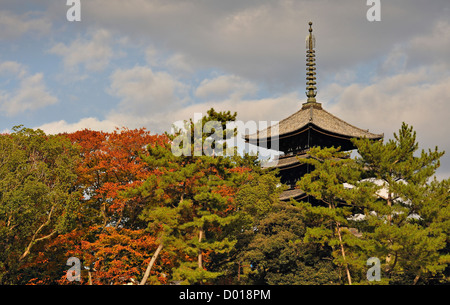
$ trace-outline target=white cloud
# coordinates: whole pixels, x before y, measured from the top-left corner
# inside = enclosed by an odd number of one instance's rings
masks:
[[[414,37],[409,41],[407,52],[410,53],[410,63],[415,64],[434,63],[450,65],[450,22],[448,20],[440,20],[434,23],[434,26],[429,33],[428,33]]]
[[[31,13],[27,13],[20,15],[15,14],[9,11],[1,10],[0,13],[0,40],[16,38],[21,36],[27,33],[31,33],[38,36],[41,36],[48,33],[51,28],[51,23],[47,18],[36,17],[36,14]]]
[[[145,58],[147,63],[152,67],[161,68],[181,76],[191,76],[190,74],[194,72],[194,67],[190,63],[186,55],[181,53],[176,53],[169,56],[163,52],[159,50],[153,46],[148,46],[145,51]]]
[[[20,79],[25,77],[27,73],[26,68],[21,64],[17,62],[13,61],[8,61],[0,63],[0,76],[3,77],[10,77],[12,76]]]
[[[90,117],[88,118],[84,118],[77,122],[73,123],[68,123],[64,120],[57,121],[49,123],[44,124],[34,128],[38,128],[49,134],[56,134],[65,132],[70,133],[80,130],[84,129],[88,129],[101,131],[110,132],[114,131],[115,127],[122,127],[114,122],[109,120],[99,120],[96,118]]]
[[[92,118],[69,124],[63,121],[52,123],[55,128],[82,128],[84,124],[107,128],[112,125],[135,127],[148,126],[152,131],[165,132],[175,120],[190,118],[197,111],[205,112],[211,107],[221,110],[237,111],[240,120],[271,120],[282,119],[301,108],[300,94],[304,99],[305,67],[304,39],[307,34],[307,23],[312,19],[317,42],[318,99],[326,109],[351,123],[374,132],[383,132],[388,136],[398,129],[402,120],[415,126],[423,146],[437,145],[450,151],[445,130],[449,130],[448,119],[450,45],[449,0],[436,0],[432,7],[426,1],[406,0],[384,3],[381,23],[369,23],[365,17],[368,7],[364,2],[356,5],[351,1],[233,1],[212,0],[207,2],[130,0],[125,3],[119,0],[90,0],[83,4],[83,22],[76,24],[67,23],[64,17],[65,5],[50,4],[45,16],[60,16],[62,26],[50,32],[51,25],[41,13],[27,14],[0,11],[0,38],[16,38],[28,33],[41,35],[51,32],[50,40],[43,40],[43,46],[51,44],[50,53],[60,56],[64,65],[64,76],[75,72],[79,78],[86,78],[111,66],[116,70],[110,74],[108,93],[119,100],[118,106],[112,108],[103,120]],[[32,75],[21,65],[15,62],[6,62],[0,70],[0,77],[9,73],[16,78],[0,82],[0,107],[5,111],[20,113],[33,107],[29,101],[30,94],[19,94],[23,85],[36,89],[35,95],[44,97],[41,103],[51,102],[43,93],[50,95],[44,84],[42,75]],[[75,88],[71,88],[84,108],[83,101],[93,102],[97,95]],[[125,49],[128,57],[123,61],[112,61]],[[51,45],[53,39],[61,39],[61,35],[70,38]],[[9,91],[5,91],[15,80],[18,84]],[[146,58],[139,57],[144,49]],[[327,106],[327,100],[331,100],[333,105]],[[191,84],[200,82],[196,89]],[[3,104],[7,100],[11,109]],[[141,66],[144,59],[148,66]]]
[[[173,55],[166,61],[167,67],[171,70],[186,74],[188,74],[194,72],[194,68],[189,64],[188,60],[184,54],[178,53]]]
[[[195,117],[193,113],[201,113],[206,116],[206,111],[213,107],[218,111],[229,111],[238,113],[238,119],[245,121],[250,120],[262,120],[266,121],[281,119],[300,108],[301,102],[296,92],[267,98],[250,98],[258,92],[259,88],[256,84],[236,75],[223,75],[209,79],[204,79],[197,88],[193,88],[177,79],[167,72],[154,72],[149,66],[137,66],[130,69],[118,69],[110,76],[111,84],[107,92],[121,100],[117,108],[111,110],[107,116],[108,121],[119,122],[121,126],[133,128],[145,126],[150,130],[157,133],[168,131],[175,122]],[[150,61],[156,60],[161,65],[166,64],[156,59],[154,50],[149,47],[146,58]],[[188,91],[193,91],[194,97],[202,99],[193,104]]]
[[[407,40],[400,41],[394,44],[391,50],[388,52],[379,68],[380,77],[397,73],[403,73],[407,70],[414,70],[420,67],[427,66],[440,66],[440,70],[436,70],[436,67],[433,67],[438,74],[445,73],[450,65],[450,40],[450,22],[447,20],[439,20],[434,22],[429,22],[433,25],[427,32],[414,35]]]
[[[109,63],[113,55],[113,51],[110,45],[111,43],[111,34],[106,30],[102,29],[98,29],[90,35],[90,39],[78,38],[73,41],[68,45],[62,43],[58,43],[51,48],[48,52],[61,56],[63,59],[64,67],[69,71],[73,71],[77,72],[80,66],[83,66],[86,71],[95,72],[105,69]]]
[[[422,68],[412,72],[407,72],[389,77],[379,79],[370,85],[355,84],[345,87],[341,87],[335,84],[330,87],[336,94],[335,98],[337,102],[327,109],[332,113],[350,123],[362,128],[369,128],[372,133],[384,133],[386,138],[392,138],[393,133],[398,131],[403,121],[412,126],[417,133],[417,140],[422,150],[438,146],[440,150],[444,150],[448,152],[441,160],[444,165],[440,172],[450,173],[450,139],[447,134],[450,129],[450,121],[448,117],[450,110],[450,76],[445,76],[435,81],[435,70]]]
[[[396,43],[403,43],[418,35],[426,35],[433,27],[433,21],[439,18],[446,20],[449,8],[449,0],[437,0],[432,7],[426,2],[415,0],[407,0],[389,1],[383,6],[382,21],[375,24],[367,21],[366,14],[368,7],[364,2],[357,4],[352,1],[329,1],[325,0],[309,1],[225,1],[221,0],[201,2],[177,1],[153,1],[129,0],[125,6],[120,0],[92,0],[84,4],[88,19],[95,20],[98,25],[113,29],[130,37],[131,41],[145,42],[157,46],[162,46],[166,51],[183,55],[193,67],[217,69],[225,73],[241,76],[253,81],[262,81],[281,89],[279,92],[291,91],[303,78],[299,71],[304,71],[304,39],[307,34],[308,21],[313,20],[317,42],[318,76],[323,73],[336,73],[345,68],[353,68],[362,63],[379,59],[390,50],[391,46]],[[445,26],[437,34],[445,31]]]
[[[408,57],[407,54],[404,49],[404,45],[395,45],[393,49],[388,55],[386,59],[382,64],[380,68],[380,72],[385,75],[398,73],[402,73],[405,70]]]
[[[249,93],[255,93],[258,89],[256,85],[245,80],[231,75],[226,75],[204,81],[195,91],[205,98],[214,95],[216,100],[186,105],[179,96],[187,96],[188,86],[175,79],[166,72],[154,72],[147,66],[137,66],[126,70],[116,70],[111,76],[111,84],[107,91],[112,95],[121,99],[119,105],[108,113],[104,121],[95,120],[96,126],[108,128],[114,126],[134,128],[145,127],[156,134],[168,131],[175,122],[193,118],[195,113],[206,115],[206,111],[213,107],[218,111],[229,111],[238,113],[238,119],[244,121],[269,121],[282,119],[301,107],[302,102],[296,92],[268,98],[254,99],[248,98]],[[53,123],[49,126],[54,130],[59,130],[83,128],[86,122],[82,121],[74,124],[68,124],[62,121]]]
[[[153,47],[154,46],[150,46],[146,48],[145,52],[145,56],[147,63],[151,66],[159,66],[161,61],[160,55],[157,48]]]
[[[205,99],[211,99],[213,100],[229,98],[234,99],[240,99],[245,96],[254,95],[257,91],[257,86],[253,83],[238,76],[234,75],[222,75],[213,79],[206,79],[201,82],[200,86],[196,89],[195,94],[198,97]]]
[[[180,106],[181,100],[180,96],[186,94],[187,87],[182,83],[166,72],[153,72],[151,68],[146,66],[137,66],[130,69],[118,69],[110,76],[111,84],[108,93],[121,99],[119,106],[118,112],[140,115],[156,115],[163,111],[176,106]]]
[[[329,109],[333,112],[339,113],[351,118],[359,124],[368,124],[374,126],[381,126],[385,129],[393,130],[398,129],[401,121],[409,122],[414,125],[421,126],[429,126],[436,123],[436,118],[442,119],[439,123],[442,127],[447,126],[445,129],[450,130],[450,123],[445,119],[450,111],[450,77],[443,78],[438,83],[428,83],[427,79],[432,77],[432,72],[421,71],[399,74],[394,76],[381,79],[370,85],[355,84],[345,87],[340,87],[340,92],[336,98],[338,102]],[[332,90],[337,91],[335,87]]]
[[[266,121],[270,126],[270,122],[283,119],[301,108],[301,101],[296,93],[290,93],[281,96],[257,99],[226,99],[213,102],[197,103],[162,114],[161,125],[155,125],[154,129],[163,127],[162,131],[168,131],[173,123],[195,117],[193,113],[201,113],[203,116],[212,107],[217,111],[226,111],[237,112],[237,119],[244,122],[251,121],[259,122],[260,121]]]
[[[7,115],[12,116],[28,111],[42,108],[57,103],[58,99],[49,92],[44,81],[44,77],[42,73],[37,73],[32,75],[28,72],[26,67],[19,63],[11,61],[0,63],[0,76],[7,76],[8,78],[4,87],[8,87],[8,90],[0,90],[0,110],[4,111]],[[11,83],[18,82],[17,86],[15,88]]]

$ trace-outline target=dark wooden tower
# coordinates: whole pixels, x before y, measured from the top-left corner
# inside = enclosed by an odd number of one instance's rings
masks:
[[[284,119],[274,126],[260,131],[254,134],[244,136],[245,142],[270,149],[277,145],[270,142],[278,138],[278,150],[282,152],[274,167],[279,168],[281,182],[289,186],[289,189],[282,193],[280,200],[288,200],[291,198],[298,200],[304,199],[307,195],[301,190],[295,188],[295,184],[303,175],[312,170],[308,165],[300,163],[297,158],[309,158],[308,154],[309,148],[317,146],[322,147],[341,147],[342,152],[355,149],[350,139],[355,138],[366,138],[378,140],[383,138],[383,134],[374,134],[354,126],[344,121],[328,112],[323,109],[321,103],[316,102],[316,84],[315,49],[315,38],[312,32],[312,22],[310,22],[309,34],[306,40],[307,48],[307,61],[306,65],[307,75],[306,91],[307,101],[303,103],[301,109],[290,116]]]

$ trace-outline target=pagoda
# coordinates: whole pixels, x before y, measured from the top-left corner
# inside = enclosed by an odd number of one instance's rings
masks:
[[[244,140],[248,143],[270,149],[278,145],[277,150],[282,152],[273,165],[279,169],[280,181],[290,187],[280,195],[280,200],[287,201],[291,199],[300,200],[307,198],[307,194],[300,189],[295,188],[296,183],[305,174],[313,170],[309,164],[299,163],[298,158],[309,158],[308,150],[312,147],[341,147],[341,151],[348,151],[356,148],[351,141],[352,138],[366,138],[374,140],[379,140],[383,138],[383,134],[375,134],[363,129],[354,126],[335,116],[323,109],[321,104],[316,101],[317,90],[316,86],[315,47],[315,38],[312,32],[312,22],[309,22],[309,34],[306,39],[306,80],[306,92],[307,100],[298,111],[274,125],[250,135],[245,135]],[[277,139],[278,143],[271,143],[272,139]]]

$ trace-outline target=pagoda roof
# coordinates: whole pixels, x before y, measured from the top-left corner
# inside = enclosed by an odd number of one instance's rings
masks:
[[[291,166],[296,166],[304,164],[299,162],[298,158],[305,159],[310,157],[310,155],[308,154],[300,154],[298,155],[294,155],[284,156],[277,158],[270,162],[265,163],[263,167],[264,168],[268,168],[272,167],[279,168],[284,168],[282,169],[293,167]]]
[[[289,189],[291,190],[286,190],[282,192],[279,198],[282,201],[287,201],[291,199],[292,198],[296,200],[299,200],[307,197],[307,195],[303,190],[299,189]]]
[[[284,119],[277,124],[269,127],[256,133],[249,135],[245,135],[244,138],[247,142],[263,141],[278,136],[279,139],[292,136],[309,128],[314,128],[314,126],[333,135],[341,136],[347,138],[365,138],[377,140],[383,138],[384,134],[375,134],[350,124],[323,109],[320,103],[314,102],[307,102],[309,103],[304,103],[301,109],[290,116]]]

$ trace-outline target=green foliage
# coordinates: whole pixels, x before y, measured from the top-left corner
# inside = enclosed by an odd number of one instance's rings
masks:
[[[172,280],[190,284],[201,283],[218,277],[221,273],[208,270],[209,256],[219,255],[230,252],[236,242],[228,238],[223,232],[228,230],[237,220],[236,209],[233,200],[233,195],[241,184],[248,178],[247,170],[239,171],[240,166],[252,161],[247,158],[202,155],[196,156],[186,155],[174,156],[168,146],[164,147],[148,147],[149,155],[142,158],[149,166],[159,172],[158,176],[149,177],[142,185],[129,193],[132,197],[138,194],[145,198],[146,205],[140,217],[143,221],[147,222],[149,231],[159,236],[161,243],[168,247],[175,247],[181,257],[173,270]],[[201,121],[193,123],[191,119],[188,130],[179,130],[178,136],[194,136],[195,130],[204,130],[204,125],[212,121],[219,121],[221,128],[225,126],[226,122],[234,120],[236,116],[229,113],[216,112],[212,108]],[[202,139],[201,147],[208,139],[213,131],[208,131],[196,137]],[[224,134],[229,136],[235,133],[224,129]],[[196,143],[192,141],[192,146],[195,150]],[[213,149],[218,148],[213,145]]]
[[[354,158],[336,148],[310,148],[310,158],[299,161],[312,165],[313,171],[304,175],[297,185],[310,196],[309,202],[280,202],[279,198],[285,187],[281,183],[276,171],[262,169],[256,156],[216,153],[227,146],[222,140],[236,135],[236,129],[226,129],[226,123],[235,120],[236,113],[210,111],[199,121],[188,120],[184,129],[179,129],[174,135],[154,136],[143,130],[126,130],[109,134],[87,130],[67,135],[46,135],[41,131],[16,126],[11,134],[0,135],[0,284],[65,283],[65,262],[69,256],[78,256],[89,269],[83,269],[81,283],[106,284],[138,282],[147,275],[147,284],[349,284],[448,284],[450,280],[450,204],[450,179],[439,181],[433,177],[443,153],[437,149],[419,152],[414,130],[405,123],[390,141],[353,140],[360,156]],[[368,282],[366,260],[377,256],[381,262],[381,282]],[[178,136],[191,141],[185,150],[193,154],[173,154],[171,144]],[[154,253],[158,253],[152,269],[148,268]],[[146,266],[150,273],[144,276]]]
[[[266,216],[272,209],[273,205],[279,201],[279,197],[285,187],[280,185],[279,179],[273,173],[265,173],[257,176],[248,183],[242,186],[236,196],[236,199],[240,213],[239,216],[245,228],[251,228],[260,220]]]
[[[303,241],[307,228],[304,220],[305,216],[304,209],[288,203],[279,203],[274,205],[272,211],[257,223],[253,239],[248,246],[248,249],[243,256],[244,260],[251,263],[254,270],[245,280],[251,283],[279,285],[334,284],[338,282],[338,272],[332,263],[331,248],[319,243],[307,243]]]
[[[73,192],[76,179],[75,167],[79,159],[77,150],[68,140],[61,136],[47,136],[40,130],[34,130],[15,126],[11,134],[0,136],[0,262],[0,283],[15,283],[22,278],[27,278],[23,274],[19,275],[20,268],[28,261],[35,257],[34,248],[41,242],[61,233],[67,232],[73,228],[77,213],[79,193]]]
[[[388,277],[392,283],[411,284],[419,281],[424,283],[448,281],[448,270],[446,277],[444,271],[448,267],[449,199],[449,179],[441,181],[432,178],[439,165],[439,159],[445,152],[439,152],[437,148],[416,154],[418,147],[416,140],[416,132],[404,122],[399,132],[394,134],[394,138],[385,143],[381,142],[372,143],[366,139],[354,141],[361,157],[357,161],[365,170],[365,179],[379,185],[381,189],[376,194],[377,200],[363,206],[365,231],[364,238],[370,245],[368,255],[379,257],[383,265],[384,276]]]
[[[351,225],[350,217],[359,206],[371,201],[374,187],[370,184],[361,181],[363,172],[354,159],[350,158],[348,153],[342,152],[337,148],[315,148],[310,149],[310,159],[298,159],[302,162],[312,164],[315,170],[305,175],[298,183],[298,187],[321,202],[321,206],[303,202],[297,204],[305,210],[305,220],[307,228],[303,241],[308,244],[315,244],[326,245],[332,249],[333,261],[345,276],[341,279],[342,283],[346,282],[350,284],[355,281],[355,276],[359,277],[359,272],[364,264],[364,258],[360,253],[360,249],[363,245],[362,241],[350,233],[348,229]]]
[[[382,262],[383,283],[397,283],[406,284],[448,282],[449,179],[441,181],[432,178],[443,154],[437,148],[416,154],[417,149],[416,134],[409,125],[403,124],[392,140],[374,142],[367,139],[353,140],[358,149],[359,157],[354,159],[334,148],[314,148],[309,151],[312,158],[299,160],[313,165],[316,170],[304,176],[297,185],[310,195],[322,202],[322,206],[300,203],[306,210],[307,231],[303,242],[327,245],[333,248],[334,263],[347,273],[348,282],[368,283],[365,277],[365,261],[370,257],[378,257]]]

